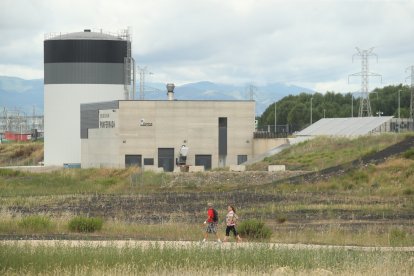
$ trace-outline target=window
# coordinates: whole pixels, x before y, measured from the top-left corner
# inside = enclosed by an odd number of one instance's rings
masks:
[[[144,165],[154,165],[154,158],[144,158]]]
[[[125,167],[127,167],[136,166],[141,167],[141,155],[125,155]]]
[[[237,158],[237,164],[239,165],[247,161],[247,155],[238,155]]]

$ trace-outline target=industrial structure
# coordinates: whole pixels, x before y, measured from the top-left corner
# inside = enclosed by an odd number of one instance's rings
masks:
[[[80,124],[80,103],[86,103],[117,100],[126,100],[134,98],[135,80],[134,63],[131,52],[131,39],[128,29],[116,35],[99,31],[92,31],[87,29],[81,32],[62,34],[47,34],[44,43],[44,119],[45,128],[44,157],[45,165],[79,164],[81,160],[81,141],[79,136]]]
[[[33,114],[28,114],[19,109],[11,109],[4,108],[0,113],[0,141],[6,141],[4,140],[15,141],[24,141],[35,140],[43,137],[44,125],[44,119],[42,115],[37,115],[34,107],[33,110]]]
[[[256,151],[264,152],[269,148],[255,148],[253,136],[255,125],[255,101],[196,101],[174,100],[174,85],[167,84],[168,100],[145,100],[129,101],[121,100],[106,102],[85,104],[81,104],[81,135],[82,141],[81,150],[82,154],[81,163],[83,168],[94,167],[109,167],[122,168],[134,165],[152,169],[161,168],[165,171],[174,171],[178,167],[184,165],[202,166],[206,169],[240,164],[253,157]]]

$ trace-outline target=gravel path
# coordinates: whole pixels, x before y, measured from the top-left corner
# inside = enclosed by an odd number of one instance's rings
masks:
[[[414,247],[378,247],[356,246],[321,245],[311,244],[290,244],[268,243],[251,243],[247,242],[237,243],[231,242],[221,243],[210,241],[206,242],[182,241],[147,241],[125,240],[97,241],[71,240],[0,240],[0,245],[8,245],[23,246],[27,245],[34,246],[53,246],[86,247],[115,247],[119,248],[132,247],[136,247],[149,248],[154,246],[158,246],[162,248],[167,247],[184,248],[190,248],[196,246],[209,247],[213,247],[225,249],[231,249],[235,247],[245,248],[260,247],[271,247],[275,249],[281,249],[302,250],[306,249],[311,250],[329,249],[334,250],[372,251],[391,252],[414,252]]]

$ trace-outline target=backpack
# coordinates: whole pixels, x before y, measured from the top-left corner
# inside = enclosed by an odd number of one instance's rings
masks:
[[[217,223],[218,221],[218,213],[216,209],[213,209],[213,222]]]

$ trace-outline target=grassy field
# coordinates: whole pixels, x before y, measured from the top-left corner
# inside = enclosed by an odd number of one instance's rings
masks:
[[[414,246],[414,161],[411,152],[385,160],[382,164],[364,166],[328,178],[310,182],[304,181],[294,184],[284,183],[281,178],[348,162],[378,151],[403,139],[406,135],[383,135],[354,139],[339,139],[319,138],[294,146],[278,155],[249,167],[250,172],[242,173],[219,171],[191,174],[181,174],[142,172],[137,169],[63,169],[46,173],[32,173],[0,168],[0,237],[7,239],[41,238],[56,239],[115,239],[193,241],[202,240],[207,201],[213,201],[223,221],[227,204],[235,205],[241,221],[254,218],[265,222],[273,233],[269,242],[338,245],[379,246]],[[163,248],[155,246],[151,248],[83,247],[56,247],[0,245],[0,275],[62,275],[85,274],[92,275],[113,274],[132,275],[143,274],[166,275],[175,274],[194,275],[226,274],[241,275],[261,274],[288,275],[351,275],[412,275],[414,271],[414,252],[389,252],[330,249],[306,250],[277,249],[269,247],[225,249],[212,244],[185,248]],[[0,144],[0,160],[3,165],[33,164],[41,160],[42,144]],[[69,227],[69,223],[75,216],[98,217],[103,219],[103,228],[93,233],[78,233]],[[262,172],[268,164],[286,164],[289,170],[299,170],[281,175]],[[220,237],[224,237],[224,224],[219,227]],[[256,244],[244,236],[246,242]]]
[[[0,274],[5,275],[58,275],[72,275],[77,274],[100,275],[104,274],[141,275],[155,274],[168,275],[174,274],[195,275],[225,274],[240,275],[262,274],[287,275],[327,275],[331,274],[342,275],[358,274],[363,275],[411,275],[414,271],[414,252],[387,252],[371,251],[367,252],[351,250],[329,249],[312,250],[308,249],[297,250],[273,248],[269,246],[255,246],[244,248],[230,247],[223,248],[214,244],[200,245],[195,245],[188,247],[162,247],[156,244],[148,248],[104,246],[93,247],[89,246],[79,246],[75,247],[61,246],[50,247],[26,245],[22,246],[12,245],[0,245]]]
[[[149,171],[142,173],[137,169],[64,169],[47,173],[29,173],[0,168],[0,235],[70,235],[77,238],[99,237],[165,240],[199,240],[202,234],[200,223],[204,221],[207,202],[213,200],[223,219],[227,203],[235,205],[242,220],[254,218],[265,221],[273,230],[271,241],[275,242],[353,245],[414,246],[414,160],[408,155],[394,157],[378,165],[367,165],[333,177],[310,183],[305,181],[298,184],[276,183],[278,176],[258,171],[235,173],[221,171],[181,175],[166,173],[157,174]],[[406,135],[383,135],[354,139],[337,139],[319,138],[295,146],[274,157],[272,162],[287,162],[289,166],[307,170],[324,168],[331,159],[327,153],[333,152],[339,156],[331,165],[356,159],[402,140]],[[93,234],[72,233],[67,226],[67,220],[78,215],[104,218],[103,229]],[[49,227],[32,229],[22,226],[21,219],[37,215],[47,217],[50,221]]]

